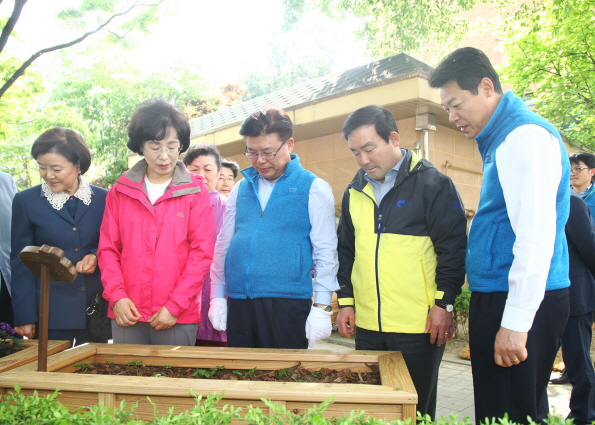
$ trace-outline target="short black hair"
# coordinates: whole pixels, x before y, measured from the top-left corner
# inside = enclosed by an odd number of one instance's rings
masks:
[[[245,119],[242,124],[239,133],[245,137],[254,137],[276,133],[281,141],[285,142],[291,138],[294,132],[293,123],[285,111],[273,108],[270,108],[255,112]]]
[[[370,105],[358,109],[349,115],[342,128],[342,135],[347,140],[351,132],[365,126],[374,125],[377,134],[388,143],[389,143],[391,132],[398,132],[397,122],[391,112],[384,108],[377,105]]]
[[[594,169],[595,167],[595,155],[589,153],[581,152],[577,152],[570,155],[569,154],[569,158],[570,162],[578,165],[579,162],[583,162],[588,168]]]
[[[238,163],[232,160],[225,158],[224,157],[221,161],[221,167],[225,167],[231,169],[232,172],[234,176],[234,179],[237,179],[238,174],[239,170],[239,166]]]
[[[482,79],[488,77],[492,82],[496,93],[501,94],[503,93],[501,84],[497,73],[493,67],[489,59],[481,50],[471,47],[464,47],[456,50],[451,53],[438,65],[429,78],[429,85],[434,88],[440,88],[455,80],[461,89],[469,91],[474,95],[478,95],[478,87]]]
[[[220,154],[218,150],[215,146],[209,144],[201,143],[197,143],[190,146],[187,151],[184,157],[183,162],[186,166],[190,165],[197,157],[202,156],[213,156],[218,170],[221,166],[221,159]]]
[[[41,155],[49,153],[53,153],[61,155],[74,165],[79,165],[80,174],[84,174],[89,169],[91,162],[91,154],[89,148],[80,134],[71,129],[60,127],[54,127],[42,133],[33,143],[31,150],[31,154],[34,159]]]
[[[173,105],[161,98],[157,98],[143,101],[133,113],[128,128],[128,134],[129,140],[127,144],[128,149],[142,156],[142,145],[147,141],[159,141],[165,139],[168,135],[169,128],[173,128],[176,132],[181,146],[181,153],[187,150],[190,143],[190,135],[191,131],[187,116],[180,111]]]

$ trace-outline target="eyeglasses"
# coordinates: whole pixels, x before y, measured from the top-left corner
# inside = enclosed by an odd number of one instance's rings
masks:
[[[181,147],[178,145],[174,146],[158,147],[143,148],[146,154],[150,155],[151,156],[158,156],[163,152],[164,152],[168,155],[173,155],[178,153],[181,151]]]
[[[245,149],[244,154],[247,158],[252,159],[257,159],[259,156],[266,160],[270,161],[274,159],[287,140],[286,139],[274,153],[267,152],[265,153],[261,153],[249,152],[247,146]]]
[[[578,174],[581,170],[585,169],[589,169],[589,167],[578,167],[576,168],[572,168],[570,171],[571,174]]]
[[[231,177],[219,177],[218,179],[219,181],[230,182],[234,182],[235,180],[235,178]]]

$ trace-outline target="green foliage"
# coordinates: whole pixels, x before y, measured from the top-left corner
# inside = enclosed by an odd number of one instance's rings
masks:
[[[248,73],[244,81],[246,87],[245,94],[242,99],[247,100],[270,93],[332,73],[332,65],[337,57],[337,50],[341,44],[345,42],[339,34],[327,25],[328,18],[314,17],[308,16],[307,19],[302,20],[299,27],[290,32],[278,32],[262,50],[268,54],[260,60],[266,64],[264,71]],[[319,42],[324,39],[324,43]]]
[[[242,409],[227,405],[219,407],[223,395],[209,395],[205,400],[200,395],[195,398],[196,404],[192,409],[176,414],[172,406],[165,414],[158,412],[156,405],[149,399],[153,406],[155,418],[152,422],[134,419],[136,404],[128,407],[125,401],[113,411],[102,404],[70,412],[67,408],[57,401],[58,391],[43,397],[38,396],[36,390],[32,396],[24,396],[19,387],[15,385],[15,391],[0,398],[0,423],[5,424],[34,425],[189,425],[225,425],[238,420],[254,425],[380,425],[384,424],[409,425],[411,421],[393,420],[389,422],[366,416],[364,411],[350,412],[344,416],[328,419],[322,416],[333,400],[324,401],[302,413],[297,413],[283,406],[279,406],[269,400],[261,399],[267,407],[267,414],[258,407],[249,406],[245,414]],[[447,418],[441,418],[433,422],[426,416],[417,418],[417,423],[421,425],[471,425],[469,418],[458,420],[458,415],[454,414]],[[545,425],[572,425],[572,420],[566,420],[549,415]],[[490,421],[486,421],[481,425],[515,425],[505,417],[500,419],[494,418]],[[529,425],[536,425],[533,421]]]
[[[14,352],[24,348],[22,344],[22,340],[14,336],[16,334],[14,330],[11,326],[4,322],[0,322],[0,358],[11,354]]]
[[[468,23],[461,13],[467,11],[477,4],[489,0],[446,0],[442,1],[426,0],[407,1],[395,0],[284,0],[285,10],[285,22],[289,26],[295,25],[308,10],[319,10],[334,18],[344,19],[350,16],[361,18],[363,23],[358,32],[359,36],[365,40],[371,53],[376,57],[385,57],[399,52],[420,53],[431,51],[441,52],[440,56],[448,49],[458,45],[468,30]]]
[[[527,3],[515,14],[507,19],[499,38],[503,41],[508,60],[503,69],[503,74],[509,77],[504,80],[511,84],[516,92],[521,95],[532,92],[528,97],[534,100],[536,109],[541,115],[552,122],[573,145],[589,150],[595,150],[595,118],[595,53],[593,49],[595,45],[595,0],[544,0]]]
[[[321,59],[315,60],[304,63],[298,63],[290,66],[282,65],[282,61],[275,60],[276,65],[272,65],[266,73],[250,73],[245,79],[246,93],[241,100],[247,100],[283,89],[293,85],[305,82],[331,73],[330,61]]]
[[[471,291],[466,288],[462,288],[462,292],[456,297],[454,306],[453,315],[455,326],[455,330],[457,333],[461,332],[463,338],[469,341],[468,327],[469,311],[470,305]]]
[[[79,371],[84,372],[90,369],[93,369],[94,367],[93,365],[87,362],[83,362],[85,363],[76,363],[72,366],[79,369]]]
[[[131,115],[140,102],[155,97],[162,97],[178,105],[182,110],[191,111],[191,100],[208,98],[213,90],[197,72],[182,68],[167,68],[155,73],[146,75],[126,64],[123,58],[117,57],[112,61],[101,59],[101,56],[110,54],[110,50],[95,52],[100,58],[94,63],[80,63],[74,58],[64,58],[65,68],[70,69],[57,83],[51,95],[51,101],[63,103],[81,115],[89,131],[86,140],[92,150],[94,164],[105,172],[99,177],[106,184],[112,183],[128,168],[127,159],[127,125]]]
[[[292,372],[288,369],[281,369],[277,371],[277,375],[281,378],[283,378],[289,376],[291,373]]]
[[[201,369],[197,369],[193,374],[194,377],[198,377],[201,376],[208,379],[215,375],[221,370],[225,368],[224,366],[217,366],[209,370]]]

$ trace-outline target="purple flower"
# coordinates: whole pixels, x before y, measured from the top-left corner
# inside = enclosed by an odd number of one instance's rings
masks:
[[[2,332],[6,334],[11,336],[15,334],[16,333],[12,327],[6,323],[2,322],[0,322],[0,332]]]

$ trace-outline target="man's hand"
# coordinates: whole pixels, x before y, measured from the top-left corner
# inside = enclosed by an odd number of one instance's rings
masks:
[[[128,298],[122,298],[115,303],[113,309],[116,321],[119,326],[131,326],[137,323],[141,316],[138,311],[134,303]]]
[[[31,324],[27,324],[14,327],[15,332],[20,335],[26,337],[30,339],[34,338],[35,334],[35,323],[29,323]]]
[[[169,329],[175,325],[177,321],[177,317],[173,316],[165,306],[163,306],[157,312],[147,319],[149,324],[157,331],[161,330],[165,330]]]
[[[453,319],[453,314],[438,306],[433,306],[429,312],[424,333],[430,332],[430,343],[433,344],[435,343],[439,346],[445,343],[445,342],[453,337],[454,330]]]
[[[208,313],[208,317],[214,329],[218,331],[226,331],[227,317],[227,300],[224,298],[212,298],[210,301],[210,305]]]
[[[305,325],[305,331],[309,349],[313,348],[316,341],[329,337],[332,334],[331,311],[327,312],[319,308],[312,306]]]
[[[349,338],[353,337],[356,324],[355,319],[355,309],[352,307],[344,307],[340,308],[337,319],[338,330],[343,337]]]
[[[497,365],[503,367],[510,367],[518,364],[522,361],[526,360],[528,356],[526,345],[528,336],[528,332],[516,332],[503,327],[500,327],[495,339],[494,348],[494,360]]]
[[[90,274],[94,273],[97,265],[97,258],[95,254],[91,253],[84,256],[83,259],[76,264],[76,269],[78,273],[85,274]]]

